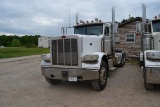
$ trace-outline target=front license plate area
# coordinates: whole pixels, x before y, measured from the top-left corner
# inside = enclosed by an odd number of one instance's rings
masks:
[[[76,82],[77,81],[77,77],[69,77],[68,79],[69,81],[73,81]]]

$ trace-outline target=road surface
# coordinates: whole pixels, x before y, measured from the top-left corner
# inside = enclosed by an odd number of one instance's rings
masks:
[[[149,91],[144,90],[143,82],[142,71],[139,67],[139,65],[126,64],[123,68],[119,68],[114,71],[111,71],[108,80],[107,87],[102,91],[95,91],[92,87],[89,81],[83,82],[71,82],[63,81],[61,84],[54,86],[49,85],[45,80],[45,78],[41,75],[40,64],[40,56],[35,56],[25,57],[6,59],[0,59],[0,107],[160,107],[160,88],[158,85],[155,90]]]

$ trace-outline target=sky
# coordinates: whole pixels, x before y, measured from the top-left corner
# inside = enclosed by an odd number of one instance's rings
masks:
[[[146,5],[147,19],[154,19],[152,18],[160,13],[160,0],[0,0],[0,35],[4,34],[7,35],[31,35],[52,36],[61,35],[61,27],[68,26],[74,26],[75,24],[75,17],[76,13],[79,13],[79,20],[81,19],[85,21],[90,21],[95,19],[96,18],[100,19],[104,22],[111,22],[112,16],[112,15],[111,11],[113,6],[116,6],[115,13],[116,17],[116,21],[120,22],[124,19],[129,19],[129,13],[131,17],[141,17],[142,15],[142,3],[145,3]]]

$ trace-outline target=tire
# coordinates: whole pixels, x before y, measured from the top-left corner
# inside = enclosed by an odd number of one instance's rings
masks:
[[[147,84],[146,77],[146,70],[144,70],[144,86],[146,90],[153,90],[154,88],[154,84],[148,83]]]
[[[119,63],[119,67],[123,67],[124,64],[125,66],[126,55],[125,57],[125,53],[126,52],[122,53],[122,59],[120,65]]]
[[[92,87],[96,90],[101,91],[106,87],[107,81],[107,79],[108,75],[107,77],[108,71],[107,66],[105,62],[102,60],[101,63],[100,68],[98,72],[99,72],[99,79],[90,81],[92,82]]]
[[[122,53],[123,65],[125,65],[126,57],[125,51],[124,53]]]
[[[47,77],[45,77],[46,80],[49,84],[54,85],[60,84],[62,81],[63,80],[51,79]]]
[[[143,61],[138,62],[140,63],[140,69],[143,65]]]

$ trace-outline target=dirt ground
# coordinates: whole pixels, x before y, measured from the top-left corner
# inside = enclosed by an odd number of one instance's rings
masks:
[[[45,78],[41,75],[40,64],[40,56],[34,56],[25,58],[26,57],[20,58],[12,58],[12,60],[8,59],[6,60],[0,59],[0,107],[160,107],[160,88],[158,84],[156,89],[151,91],[147,91],[144,89],[143,82],[142,71],[138,65],[126,64],[123,68],[119,68],[114,71],[111,71],[108,80],[107,87],[102,91],[95,91],[91,86],[90,82],[86,81],[87,82],[69,82],[65,81],[58,85],[54,86],[49,85],[45,80]]]

